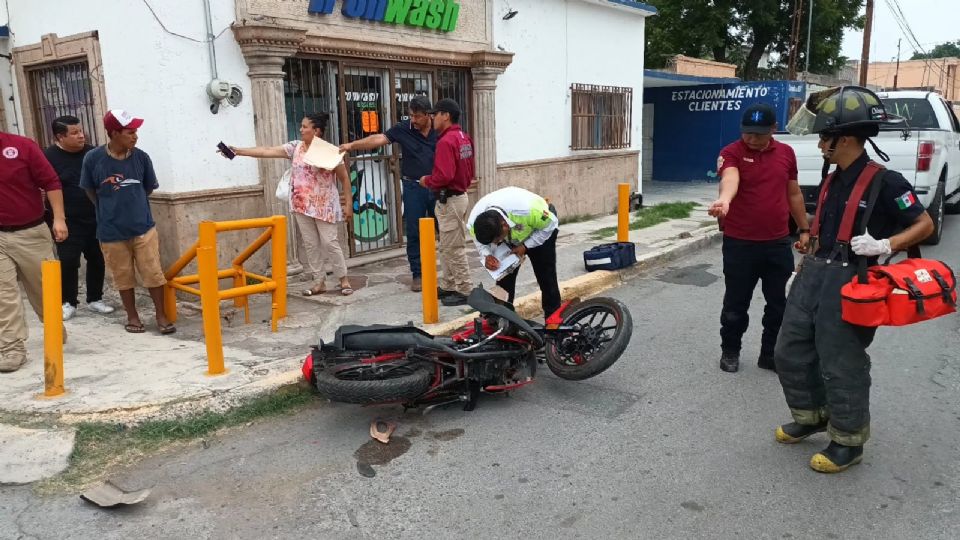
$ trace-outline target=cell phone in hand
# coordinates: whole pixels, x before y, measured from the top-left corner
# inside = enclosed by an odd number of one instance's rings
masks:
[[[226,157],[231,160],[236,157],[236,153],[227,146],[226,144],[221,141],[217,146],[221,153]]]

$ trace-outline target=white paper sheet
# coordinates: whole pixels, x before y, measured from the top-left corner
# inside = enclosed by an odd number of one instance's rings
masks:
[[[494,280],[498,280],[510,272],[516,267],[520,265],[522,261],[518,256],[512,253],[511,249],[507,244],[503,243],[496,246],[492,254],[499,262],[499,267],[495,270],[488,270],[488,272]]]
[[[343,160],[344,153],[339,151],[338,147],[333,145],[322,139],[315,137],[304,155],[304,161],[308,164],[326,170],[334,170]]]

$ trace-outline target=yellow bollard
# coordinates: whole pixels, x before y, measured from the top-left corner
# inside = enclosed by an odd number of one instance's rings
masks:
[[[272,216],[271,258],[272,278],[276,283],[273,299],[276,306],[274,319],[272,323],[275,329],[277,320],[286,318],[287,314],[287,249],[286,245],[287,239],[287,224],[285,216]]]
[[[438,287],[437,278],[436,251],[434,218],[419,218],[420,246],[422,277],[422,289],[423,323],[428,324],[437,323],[439,319],[437,287]]]
[[[163,288],[164,302],[164,312],[171,324],[176,323],[178,318],[177,313],[176,290],[168,284],[165,284]]]
[[[198,272],[200,283],[202,314],[208,361],[208,370],[207,375],[217,375],[225,373],[220,318],[220,308],[219,281],[217,263],[216,236],[217,230],[215,221],[202,221],[199,225],[199,239],[197,253]]]
[[[630,184],[621,182],[618,186],[618,215],[617,242],[629,242],[629,206]]]
[[[63,330],[61,280],[61,266],[59,260],[44,260],[42,265],[43,316],[44,334],[44,397],[55,397],[65,393],[64,384],[63,361]]]

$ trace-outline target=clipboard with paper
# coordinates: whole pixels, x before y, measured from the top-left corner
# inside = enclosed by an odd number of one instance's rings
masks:
[[[505,243],[501,243],[494,248],[491,255],[499,261],[499,265],[497,269],[493,270],[487,269],[488,272],[495,281],[499,281],[503,277],[522,264],[522,259],[512,252],[510,247]]]
[[[306,163],[317,168],[328,170],[334,170],[343,160],[345,153],[341,152],[338,147],[318,137],[314,137],[303,158]]]

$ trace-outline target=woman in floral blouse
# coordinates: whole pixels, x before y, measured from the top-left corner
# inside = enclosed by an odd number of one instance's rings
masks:
[[[231,148],[237,155],[259,158],[284,158],[292,160],[291,177],[291,210],[297,222],[307,254],[308,263],[315,279],[314,286],[303,291],[304,295],[309,296],[326,293],[324,262],[329,261],[333,268],[334,277],[339,280],[341,294],[348,295],[353,293],[347,274],[345,259],[338,240],[338,223],[353,218],[351,187],[348,173],[343,161],[332,171],[318,168],[306,163],[303,158],[313,140],[323,138],[329,118],[327,113],[315,113],[303,117],[300,128],[301,140],[274,147]],[[338,181],[342,189],[338,193]]]

